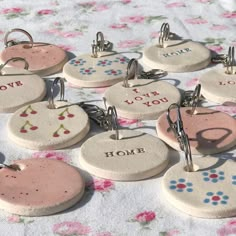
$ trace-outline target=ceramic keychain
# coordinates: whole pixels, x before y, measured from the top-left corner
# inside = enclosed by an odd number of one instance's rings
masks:
[[[29,216],[37,216],[50,215],[67,209],[77,203],[82,198],[84,191],[84,182],[78,170],[63,161],[44,159],[28,159],[15,161],[13,165],[1,165],[0,170],[0,208],[10,213],[15,214]]]
[[[173,148],[177,150],[180,150],[178,143],[176,140],[175,136],[179,136],[176,132],[176,121],[182,116],[181,120],[183,120],[185,132],[188,134],[192,154],[210,154],[219,153],[228,150],[236,145],[236,120],[228,114],[222,112],[207,108],[201,107],[197,107],[197,103],[196,100],[198,100],[200,93],[200,85],[198,85],[195,91],[195,98],[194,96],[193,101],[192,107],[181,107],[177,104],[172,104],[168,109],[167,115],[165,114],[161,115],[157,121],[156,127],[157,131],[158,137],[164,141]]]
[[[232,102],[236,103],[236,95],[235,91],[236,85],[236,69],[234,55],[234,47],[229,47],[228,56],[224,58],[223,59],[223,64],[224,62],[226,68],[220,68],[208,71],[207,73],[203,74],[200,78],[200,83],[202,87],[202,93],[205,98],[209,100],[214,102],[224,104],[222,103]]]
[[[85,141],[81,147],[79,161],[82,167],[91,174],[100,177],[120,181],[132,181],[145,179],[158,174],[167,167],[169,160],[169,151],[166,145],[159,139],[151,135],[138,131],[123,129],[125,130],[118,130],[116,119],[117,115],[114,107],[109,107],[108,109],[106,121],[111,130],[106,132],[101,133],[94,136]]]
[[[95,41],[92,45],[92,54],[84,54],[77,57],[71,60],[64,65],[63,69],[63,73],[67,81],[75,85],[82,87],[101,87],[110,86],[118,82],[122,81],[125,75],[124,73],[127,67],[129,59],[126,57],[113,51],[108,50],[111,44],[110,42],[104,41],[104,37],[101,31],[96,34],[96,44]]]
[[[236,177],[235,172],[236,164],[233,160],[220,159],[212,156],[208,156],[201,158],[196,158],[193,164],[189,143],[188,137],[184,131],[183,126],[179,133],[178,141],[182,150],[184,151],[187,165],[183,167],[183,163],[181,162],[168,169],[162,180],[162,186],[164,197],[171,204],[181,211],[196,217],[207,218],[222,218],[234,216],[236,215],[236,206],[235,202],[236,186]],[[176,124],[179,123],[179,127],[181,127],[182,123],[180,116]]]
[[[117,110],[118,115],[125,118],[132,119],[142,119],[146,120],[151,119],[157,119],[158,116],[165,111],[166,111],[170,104],[179,102],[181,97],[179,90],[175,87],[169,83],[152,79],[143,79],[143,75],[138,76],[138,63],[136,59],[131,59],[128,65],[126,79],[122,82],[120,82],[107,89],[105,93],[105,97],[108,105],[115,106]],[[157,73],[159,70],[159,75],[165,74],[166,72],[157,69]],[[128,81],[131,77],[132,79]]]
[[[14,112],[19,108],[33,102],[41,101],[46,94],[46,86],[44,81],[39,76],[28,71],[28,63],[25,59],[21,58],[13,58],[8,60],[2,65],[0,65],[0,112]],[[12,61],[23,61],[25,64],[24,69],[17,68],[11,67],[6,67],[7,64]]]
[[[26,106],[17,110],[10,119],[8,123],[8,135],[11,140],[20,146],[31,149],[43,150],[50,149],[59,149],[71,146],[84,138],[90,129],[90,125],[88,117],[84,110],[77,105],[68,103],[69,102],[64,101],[64,87],[63,78],[57,77],[53,83],[51,90],[51,96],[49,101],[34,103]],[[61,85],[60,101],[54,101],[54,87],[59,81]]]
[[[211,59],[211,54],[209,50],[205,47],[199,43],[189,40],[170,40],[170,27],[168,23],[163,23],[161,27],[159,39],[159,43],[146,48],[143,53],[143,63],[152,68],[159,68],[166,71],[171,72],[187,72],[199,70],[206,67],[210,63]]]
[[[26,30],[16,28],[11,30],[12,31],[7,32],[4,38],[4,43],[6,48],[1,52],[0,56],[0,60],[4,63],[13,57],[21,57],[25,59],[29,64],[29,71],[30,71],[39,75],[44,76],[56,73],[62,70],[63,65],[67,62],[67,56],[66,52],[62,49],[54,45],[45,43],[34,42],[32,37]],[[13,40],[9,40],[8,37],[13,32],[18,32],[25,34],[28,38],[30,42],[16,42]],[[21,63],[17,62],[11,62],[10,65],[17,68],[22,67]]]

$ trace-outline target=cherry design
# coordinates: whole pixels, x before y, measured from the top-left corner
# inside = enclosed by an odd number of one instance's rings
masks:
[[[37,110],[36,112],[31,106],[30,104],[20,115],[22,117],[26,117],[30,114],[35,115],[33,114],[37,114]]]
[[[21,128],[20,127],[20,132],[23,133],[27,133],[29,131],[34,131],[38,129],[38,127],[33,125],[34,124],[32,124],[27,120]]]
[[[65,114],[66,114],[68,118],[73,118],[74,116],[75,115],[69,112],[69,108],[66,108],[65,110],[60,113],[59,112],[58,119],[60,120],[64,120],[65,118]]]
[[[55,138],[60,136],[60,134],[58,133],[64,134],[62,133],[67,134],[71,133],[70,132],[69,130],[65,128],[63,124],[61,124],[57,130],[53,133],[53,137],[55,137]],[[59,131],[63,130],[62,131],[62,132]]]

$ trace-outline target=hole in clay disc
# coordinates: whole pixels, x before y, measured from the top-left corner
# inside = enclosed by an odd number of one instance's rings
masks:
[[[199,170],[199,166],[194,164],[193,167],[193,171],[189,172],[189,173],[198,171]],[[186,165],[184,168],[184,171],[188,172],[187,169],[188,169]]]
[[[116,134],[112,134],[111,136],[110,134],[110,138],[114,140],[116,140]],[[121,140],[123,137],[120,133],[119,135],[119,139],[117,140]]]

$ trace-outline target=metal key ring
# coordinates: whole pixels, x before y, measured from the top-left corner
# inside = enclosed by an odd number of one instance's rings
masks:
[[[138,78],[138,62],[137,60],[133,58],[133,59],[130,60],[127,66],[126,76],[123,81],[123,86],[126,88],[130,87],[129,86],[128,80],[131,78],[136,79]]]

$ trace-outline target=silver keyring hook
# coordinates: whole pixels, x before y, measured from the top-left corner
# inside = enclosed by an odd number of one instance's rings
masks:
[[[138,70],[139,66],[138,65],[138,61],[135,59],[131,59],[128,64],[127,67],[126,76],[123,81],[123,86],[126,88],[130,87],[129,86],[128,80],[131,78],[136,79],[138,78]]]
[[[16,32],[20,32],[26,35],[29,38],[30,46],[28,47],[32,48],[33,46],[33,39],[31,35],[26,31],[22,29],[18,28],[15,28],[7,32],[4,38],[4,43],[6,48],[9,47],[9,46],[10,43],[14,45],[17,44],[17,43],[12,40],[8,41],[8,37],[11,33]],[[10,45],[10,47],[11,46],[13,45]]]
[[[51,109],[56,109],[54,101],[54,89],[57,84],[58,84],[59,81],[60,83],[60,100],[58,101],[62,101],[64,100],[64,96],[65,90],[64,82],[63,78],[59,77],[56,77],[52,84],[51,89],[51,96],[50,96],[48,101],[49,103],[49,104],[48,108]]]
[[[235,54],[234,47],[229,47],[228,51],[228,55],[226,61],[226,69],[225,73],[228,74],[233,74],[234,72],[234,67],[233,69],[235,62],[234,56]]]
[[[9,62],[14,61],[12,62],[19,61],[23,61],[25,63],[24,68],[24,69],[28,70],[29,66],[28,61],[27,63],[26,59],[19,57],[13,57],[15,58],[11,58],[7,60],[4,64],[0,65],[0,75],[4,75],[2,74],[2,70]]]
[[[115,130],[116,134],[115,135],[115,139],[118,140],[119,140],[119,134],[118,125],[117,118],[118,120],[117,112],[115,106],[109,106],[107,111],[106,118],[108,122],[108,130]]]
[[[160,44],[163,48],[164,42],[164,41],[168,41],[170,32],[170,27],[168,23],[163,23],[160,30],[159,42],[159,46]]]

